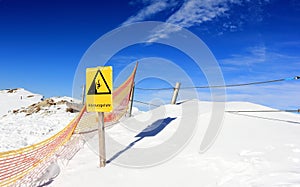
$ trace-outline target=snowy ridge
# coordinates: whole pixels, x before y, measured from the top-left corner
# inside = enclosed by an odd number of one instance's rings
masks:
[[[16,88],[18,89],[14,89],[0,90],[0,117],[15,109],[18,109],[22,107],[26,107],[34,103],[41,101],[41,100],[43,97],[43,96],[39,94],[35,94],[23,89],[24,88]]]
[[[0,106],[3,113],[7,112],[4,116],[0,117],[0,152],[18,149],[24,147],[40,142],[55,134],[67,126],[70,121],[78,114],[75,113],[67,112],[66,101],[72,101],[72,98],[66,97],[54,97],[41,101],[43,96],[29,92],[23,89],[17,89],[12,91],[12,93],[7,93],[8,90],[4,90],[0,92],[1,101],[5,104]]]

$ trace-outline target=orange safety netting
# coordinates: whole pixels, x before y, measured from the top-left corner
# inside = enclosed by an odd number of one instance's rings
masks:
[[[39,143],[23,148],[16,150],[4,152],[0,152],[0,186],[7,186],[12,184],[16,182],[27,174],[34,170],[39,164],[45,161],[51,157],[57,150],[69,140],[72,134],[85,110],[83,109],[77,117],[73,119],[71,123],[62,130],[53,136]]]
[[[39,177],[40,177],[50,164],[61,157],[68,157],[68,155],[74,155],[78,150],[75,144],[79,144],[80,137],[73,133],[82,133],[92,131],[96,129],[97,119],[95,113],[86,113],[85,105],[78,115],[61,131],[49,138],[39,143],[23,148],[16,150],[4,152],[0,152],[0,186],[11,186],[15,185],[19,186],[24,185],[30,185]],[[112,112],[105,114],[105,122],[112,123],[117,122],[127,111],[137,66],[127,80],[118,88],[113,93],[113,99],[114,109]]]

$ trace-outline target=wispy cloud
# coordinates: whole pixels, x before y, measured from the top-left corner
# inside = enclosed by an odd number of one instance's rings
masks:
[[[156,14],[163,11],[167,11],[171,12],[174,11],[170,16],[166,18],[165,22],[175,24],[179,26],[188,28],[189,27],[201,24],[201,23],[213,20],[217,17],[225,14],[225,12],[229,10],[229,4],[237,4],[241,3],[241,0],[184,0],[180,1],[172,0],[141,0],[137,2],[139,2],[145,6],[136,14],[128,18],[123,24],[129,24],[134,22],[147,20]],[[174,10],[175,6],[180,6],[175,12]]]
[[[234,3],[236,1],[220,0],[203,1],[195,0],[189,0],[184,3],[179,10],[169,17],[165,22],[175,24],[179,26],[188,28],[197,25],[199,25],[204,22],[210,21],[214,19],[219,16],[224,15],[225,12],[229,9],[228,5],[229,1],[230,3]]]
[[[245,23],[259,22],[263,21],[265,14],[263,14],[265,5],[272,1],[266,0],[187,0],[160,0],[134,0],[144,6],[134,15],[128,18],[123,24],[133,23],[139,21],[145,21],[150,20],[159,14],[161,20],[171,24],[178,25],[179,27],[168,25],[156,29],[148,39],[149,42],[153,42],[159,39],[168,38],[170,34],[181,30],[181,27],[188,28],[196,26],[200,29],[208,25],[204,23],[213,23],[215,28],[220,26],[220,32],[225,31],[238,31]],[[295,53],[285,49],[294,45],[294,51],[299,45],[299,41],[292,41],[281,44],[269,46],[263,43],[243,49],[238,50],[238,52],[220,60],[223,71],[226,67],[228,71],[223,72],[226,78],[227,83],[250,82],[268,80],[293,76],[298,74],[299,70],[300,57]],[[248,101],[270,106],[277,108],[294,107],[300,105],[299,101],[291,99],[300,91],[294,82],[289,82],[280,84],[264,85],[257,87],[252,86],[228,90],[228,100]],[[198,89],[200,99],[210,99],[210,93]],[[164,95],[164,100],[168,100],[169,93],[159,93],[159,96]],[[181,91],[181,96],[189,95],[188,91]],[[147,94],[144,99],[151,98],[157,95]],[[161,18],[162,15],[166,17]]]
[[[228,58],[219,60],[220,63],[226,65],[232,65],[239,66],[243,65],[250,66],[254,64],[262,63],[266,61],[267,52],[267,48],[263,45],[257,45],[259,46],[255,46],[247,48],[244,51],[244,53],[234,54],[233,54]]]
[[[212,20],[219,16],[224,15],[227,10],[229,9],[228,4],[228,0],[201,1],[195,0],[186,0],[179,9],[166,20],[166,24],[167,23],[173,24],[179,26],[179,27],[175,27],[170,25],[168,25],[162,28],[158,28],[153,35],[149,37],[149,42],[153,42],[163,38],[168,38],[169,34],[181,30],[180,27],[181,27],[188,28],[193,26],[197,26],[201,24]]]
[[[228,58],[219,59],[219,61],[222,65],[245,66],[251,67],[251,66],[260,64],[265,63],[271,63],[284,62],[288,63],[290,62],[295,63],[300,62],[300,56],[290,55],[292,54],[287,54],[282,52],[278,52],[278,49],[277,49],[273,47],[271,48],[267,47],[263,44],[259,45],[245,48],[244,51],[242,48],[240,53],[230,55]]]
[[[144,6],[143,8],[134,15],[128,18],[122,25],[124,25],[140,21],[150,20],[156,15],[161,12],[165,12],[168,16],[164,19],[165,18],[161,18],[167,23],[174,24],[179,26],[178,28],[169,26],[162,28],[156,30],[152,37],[149,41],[154,41],[160,38],[167,38],[169,33],[180,31],[179,27],[189,28],[195,26],[199,26],[204,23],[215,20],[219,18],[227,18],[227,21],[223,22],[221,26],[224,30],[235,31],[240,27],[243,21],[242,19],[246,17],[246,19],[254,19],[253,17],[257,18],[257,20],[263,20],[258,10],[260,10],[264,2],[268,2],[268,0],[257,0],[254,2],[250,1],[234,0],[183,0],[179,1],[173,0],[136,0],[134,4],[138,2]],[[242,20],[233,20],[230,16],[230,11],[233,5],[241,6],[245,4],[251,5],[248,11],[251,12],[251,16],[245,16],[245,12],[240,14],[244,14],[237,18]],[[252,11],[251,7],[254,7]]]
[[[143,0],[142,3],[145,7],[143,8],[134,15],[130,17],[124,22],[121,24],[124,25],[131,24],[136,22],[143,21],[150,18],[156,14],[163,11],[167,9],[171,9],[173,7],[177,4],[177,2],[173,0]]]

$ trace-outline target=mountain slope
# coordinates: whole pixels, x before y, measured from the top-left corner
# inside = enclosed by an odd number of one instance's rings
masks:
[[[66,100],[70,102],[73,98],[65,97],[55,97],[42,100],[43,96],[29,92],[23,89],[15,89],[13,90],[4,90],[0,91],[1,112],[6,115],[0,116],[0,152],[18,149],[24,147],[40,142],[55,134],[68,125],[68,123],[78,114],[67,112]]]

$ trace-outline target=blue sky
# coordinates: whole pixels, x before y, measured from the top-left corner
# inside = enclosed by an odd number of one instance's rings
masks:
[[[72,96],[72,82],[78,63],[85,52],[93,42],[106,33],[120,26],[142,21],[161,21],[178,25],[191,31],[204,41],[216,58],[222,70],[225,82],[229,84],[275,79],[295,76],[300,74],[300,2],[296,0],[218,0],[210,1],[184,0],[180,1],[172,0],[115,0],[107,1],[85,0],[0,0],[0,61],[1,65],[0,74],[0,89],[20,87],[48,96]],[[299,80],[265,85],[236,88],[227,90],[227,99],[253,102],[277,108],[292,108],[300,106],[300,101],[297,97],[300,90]],[[206,83],[204,76],[192,70],[195,69],[186,65],[189,58],[179,52],[168,52],[169,47],[136,45],[119,52],[110,63],[116,67],[116,73],[121,70],[121,66],[146,57],[158,57],[167,59],[177,64],[189,73],[195,84],[202,85]],[[161,96],[162,100],[168,100],[170,93],[147,93],[137,92],[136,97],[141,100],[150,101]],[[205,91],[199,90],[200,99],[209,99],[209,94]],[[140,83],[140,86],[152,85],[149,80]],[[158,82],[159,86],[168,86],[168,83]],[[182,92],[179,98],[183,99],[186,93]],[[176,75],[174,75],[174,84],[176,81]]]

